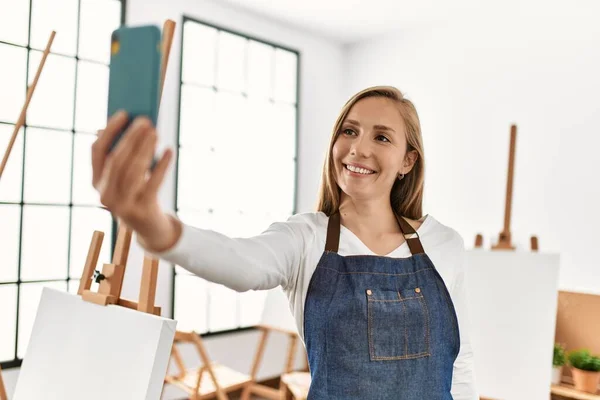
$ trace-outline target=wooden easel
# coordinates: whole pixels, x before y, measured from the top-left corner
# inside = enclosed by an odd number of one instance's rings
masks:
[[[101,305],[114,304],[155,315],[161,315],[161,308],[154,306],[158,268],[158,260],[148,255],[144,256],[143,269],[138,303],[121,298],[122,284],[129,252],[132,232],[126,225],[121,222],[111,264],[104,264],[101,274],[95,270],[103,239],[105,233],[98,231],[94,232],[79,287],[78,293],[84,300]],[[92,280],[99,283],[98,292],[90,291]]]
[[[27,89],[26,99],[18,119],[15,124],[11,138],[1,163],[0,164],[0,179],[8,162],[8,160],[20,129],[25,124],[27,111],[30,102],[32,98],[39,79],[52,45],[56,32],[52,31],[43,54],[35,76],[31,86]]]
[[[512,206],[514,175],[515,156],[516,148],[516,141],[517,127],[513,124],[510,131],[510,141],[508,167],[505,207],[504,226],[502,231],[500,232],[498,242],[494,245],[492,245],[492,250],[516,250],[512,243],[511,231],[510,230]],[[531,251],[538,251],[538,238],[535,236],[531,236]],[[481,248],[483,245],[483,237],[481,234],[477,234],[475,242],[475,248]]]
[[[144,256],[143,268],[138,303],[121,298],[121,292],[133,231],[126,224],[120,223],[115,247],[111,264],[104,264],[101,272],[94,270],[97,263],[103,239],[105,233],[98,231],[94,231],[79,287],[78,293],[84,300],[101,305],[114,304],[159,316],[162,310],[154,305],[158,270],[158,259],[148,255]],[[162,92],[176,23],[170,19],[163,24],[162,52],[159,102],[162,97]],[[90,291],[92,280],[100,284],[97,292]]]
[[[514,173],[515,152],[516,146],[516,125],[512,125],[510,133],[510,144],[509,155],[508,170],[506,192],[505,211],[504,226],[503,230],[499,235],[498,243],[492,246],[492,250],[513,250],[516,248],[512,245],[510,228],[512,204]]]

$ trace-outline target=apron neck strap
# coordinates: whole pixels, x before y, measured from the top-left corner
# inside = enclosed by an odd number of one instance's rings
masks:
[[[421,254],[425,253],[418,234],[410,224],[402,217],[396,214],[395,215],[401,231],[403,234],[408,245],[412,255]],[[339,247],[340,225],[341,221],[339,211],[337,211],[329,217],[326,240],[325,251],[337,253]]]
[[[339,211],[337,211],[329,217],[326,242],[325,251],[337,253],[339,247],[340,225],[340,216]]]
[[[395,213],[396,218],[398,222],[400,229],[402,232],[412,255],[421,254],[425,253],[421,242],[418,234],[412,226],[402,217]]]

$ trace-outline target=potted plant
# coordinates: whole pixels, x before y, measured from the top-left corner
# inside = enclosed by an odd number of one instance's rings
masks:
[[[563,368],[566,363],[566,358],[565,349],[563,345],[555,342],[554,347],[553,359],[552,380],[552,384],[556,385],[560,384],[563,372]]]
[[[589,350],[585,349],[569,352],[568,358],[569,362],[572,367],[572,371],[575,389],[590,393],[597,393],[599,382],[600,384],[600,357],[591,355]]]

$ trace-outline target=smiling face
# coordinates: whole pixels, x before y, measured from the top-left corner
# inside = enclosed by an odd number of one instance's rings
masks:
[[[336,181],[343,193],[355,200],[389,199],[392,187],[400,174],[405,174],[409,172],[414,161],[411,154],[407,158],[407,145],[405,124],[398,108],[394,101],[383,97],[367,97],[357,102],[351,109],[342,124],[332,150],[333,167]]]

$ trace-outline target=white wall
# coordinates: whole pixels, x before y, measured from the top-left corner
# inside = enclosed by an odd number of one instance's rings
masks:
[[[561,252],[561,289],[600,293],[600,271],[595,253],[600,237],[597,232],[600,215],[600,189],[598,185],[600,134],[600,51],[600,26],[591,17],[600,14],[600,7],[594,11],[581,9],[580,16],[555,19],[525,18],[469,19],[408,29],[350,46],[346,56],[347,95],[366,86],[388,84],[396,86],[415,102],[422,122],[427,165],[425,211],[461,232],[468,247],[472,247],[476,233],[483,232],[488,248],[491,240],[496,241],[503,225],[510,124],[514,123],[518,126],[512,226],[514,241],[527,250],[531,234],[539,235],[541,251]]]
[[[300,51],[299,152],[298,156],[299,180],[297,191],[297,211],[308,211],[314,209],[322,164],[330,133],[338,111],[342,107],[343,75],[343,47],[339,44],[289,27],[277,22],[233,9],[213,1],[201,0],[127,0],[127,25],[137,25],[151,23],[161,25],[167,19],[174,19],[178,25],[171,52],[159,118],[159,134],[164,145],[175,148],[177,131],[179,87],[179,74],[182,15],[192,17],[291,48]],[[208,338],[206,342],[209,353],[215,360],[248,373],[258,342],[258,332],[251,331]],[[264,357],[264,365],[258,375],[258,379],[266,379],[278,375],[284,366],[287,343],[285,338],[274,335],[270,341]],[[136,299],[138,295],[143,253],[133,240],[122,295],[126,298]],[[170,265],[160,264],[157,289],[156,304],[164,308],[163,315],[170,316],[172,283]],[[166,208],[172,209],[174,205],[174,169],[163,186],[161,199]],[[16,383],[18,368],[3,372],[10,396]],[[165,399],[181,397],[181,392],[170,388],[165,393]],[[302,346],[298,347],[297,367],[304,366],[301,356]],[[185,352],[184,357],[194,360],[194,352]]]

